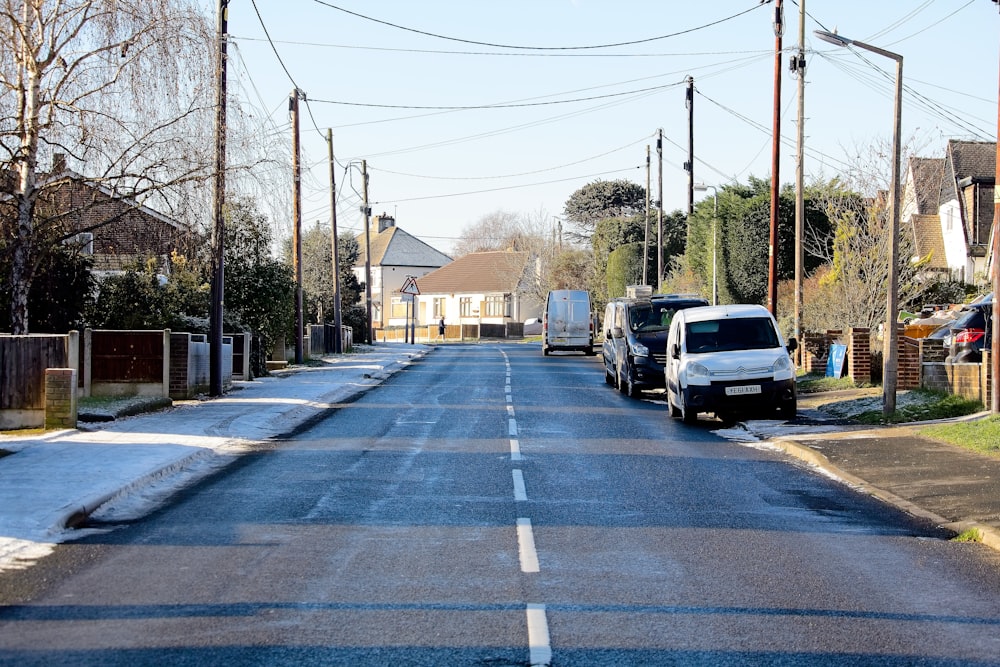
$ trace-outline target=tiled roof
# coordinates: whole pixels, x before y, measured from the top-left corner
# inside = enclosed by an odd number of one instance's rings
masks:
[[[912,216],[911,220],[913,227],[915,243],[915,255],[921,259],[928,257],[929,261],[928,268],[935,269],[949,269],[948,265],[944,245],[940,216],[936,214],[918,215]]]
[[[938,211],[941,182],[944,174],[945,158],[928,158],[914,157],[909,160],[912,173],[914,189],[915,189],[917,214],[933,214]]]
[[[959,198],[957,183],[966,178],[971,178],[975,181],[984,181],[993,182],[996,174],[996,143],[953,140],[949,140],[946,151],[946,157],[945,174],[940,187],[939,204]]]
[[[527,252],[496,251],[473,253],[463,256],[448,264],[417,279],[417,283],[421,294],[445,294],[466,293],[481,294],[502,292],[506,293],[515,292],[520,284],[530,256]]]
[[[979,142],[951,140],[949,144],[949,151],[952,157],[957,180],[967,177],[990,180],[994,179],[996,174],[996,142]]]
[[[396,226],[390,226],[381,232],[371,234],[371,261],[373,266],[396,266],[439,267],[451,262],[451,258]],[[365,233],[361,232],[356,236],[360,249],[359,258],[355,266],[363,266],[365,261]]]

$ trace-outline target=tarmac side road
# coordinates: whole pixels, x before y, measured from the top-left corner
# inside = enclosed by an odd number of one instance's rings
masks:
[[[235,391],[213,400],[183,402],[168,409],[98,424],[80,424],[82,428],[29,436],[0,436],[0,449],[11,454],[0,457],[0,570],[25,567],[74,534],[71,528],[92,514],[117,520],[138,515],[183,485],[227,463],[253,443],[291,435],[339,404],[348,402],[429,351],[433,345],[379,344],[362,352],[324,359],[323,365],[296,367],[285,373],[238,385]],[[735,429],[719,430],[727,438],[777,447],[876,497],[958,533],[976,527],[984,543],[1000,552],[1000,460],[922,437],[910,427],[870,429],[849,425],[806,405],[797,422],[750,421]]]

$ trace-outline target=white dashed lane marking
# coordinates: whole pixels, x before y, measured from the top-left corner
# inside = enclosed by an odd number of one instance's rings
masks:
[[[521,570],[525,573],[536,573],[540,571],[537,553],[535,546],[530,518],[517,518],[517,531],[519,547],[519,553],[521,564]]]

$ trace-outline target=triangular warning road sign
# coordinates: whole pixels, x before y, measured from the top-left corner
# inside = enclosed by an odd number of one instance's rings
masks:
[[[420,293],[419,289],[417,285],[413,276],[408,276],[400,289],[400,293],[403,294],[419,295]]]

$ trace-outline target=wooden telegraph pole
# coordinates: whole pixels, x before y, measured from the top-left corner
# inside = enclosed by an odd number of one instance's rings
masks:
[[[216,70],[217,76],[215,130],[215,170],[213,184],[213,211],[214,219],[212,238],[212,277],[210,290],[209,355],[209,394],[214,397],[223,395],[222,362],[224,274],[224,224],[226,145],[227,44],[229,0],[220,0],[217,15],[217,53]]]
[[[334,304],[334,332],[333,341],[334,353],[339,354],[343,353],[342,330],[342,310],[340,285],[339,246],[337,220],[335,166],[333,144],[332,129],[328,129],[327,134],[328,153],[330,177],[331,237],[332,263]]]
[[[299,99],[302,92],[295,88],[290,97],[290,109],[292,117],[292,127],[293,149],[292,153],[293,167],[293,240],[292,259],[296,285],[295,296],[295,322],[296,326],[295,355],[295,364],[302,364],[304,359],[303,348],[304,331],[301,253],[302,249],[301,232],[301,178],[299,134]]]
[[[774,20],[775,50],[773,116],[771,194],[768,285],[768,310],[777,318],[777,256],[780,182],[779,169],[780,147],[781,59],[783,24],[783,13],[781,0],[775,0],[775,16]]]

